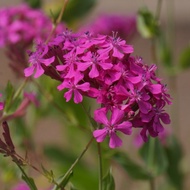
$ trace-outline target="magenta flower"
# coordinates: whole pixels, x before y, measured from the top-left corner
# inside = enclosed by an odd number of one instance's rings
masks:
[[[25,69],[24,72],[26,77],[27,77],[31,76],[34,72],[35,69],[36,71],[36,72],[34,76],[34,78],[37,78],[41,76],[44,72],[44,70],[42,66],[44,64],[45,66],[49,66],[55,59],[55,56],[53,56],[49,58],[45,58],[45,56],[48,52],[48,46],[44,45],[45,46],[39,45],[42,47],[35,52],[30,54],[29,62],[31,63],[31,66]]]
[[[104,129],[98,129],[93,132],[93,136],[96,138],[97,142],[101,142],[104,141],[104,140],[107,135],[110,137],[109,146],[110,148],[114,148],[118,147],[122,145],[122,141],[116,134],[117,131],[119,131],[127,135],[130,135],[132,132],[132,124],[128,121],[124,121],[124,113],[123,111],[116,108],[116,109],[113,110],[110,120],[107,118],[105,110],[96,110],[94,116],[95,114],[95,119],[98,123],[103,124]]]
[[[72,98],[72,94],[74,94],[74,102],[77,104],[81,102],[82,102],[83,98],[82,93],[85,92],[89,91],[90,89],[90,84],[88,82],[81,84],[78,83],[83,79],[83,75],[82,75],[79,73],[74,73],[76,74],[75,77],[74,77],[70,79],[65,79],[64,82],[57,87],[59,89],[57,90],[62,90],[66,88],[69,89],[64,95],[64,98],[65,96],[67,102]]]
[[[107,57],[98,56],[100,55],[93,53],[89,52],[84,56],[82,57],[82,61],[84,62],[80,62],[78,65],[78,70],[80,71],[84,71],[88,69],[90,69],[89,73],[89,77],[92,78],[98,77],[100,74],[101,70],[106,70],[111,69],[113,65],[112,66],[111,62],[107,61],[105,61],[109,59],[108,55]]]
[[[95,111],[95,120],[104,126],[96,130],[92,133],[98,142],[102,142],[108,135],[110,137],[109,146],[113,148],[121,146],[122,140],[116,134],[117,130],[127,135],[131,134],[132,127],[141,129],[141,136],[144,141],[147,141],[149,135],[156,138],[163,129],[163,124],[169,124],[170,120],[169,116],[164,110],[165,104],[171,104],[171,98],[165,85],[161,83],[161,79],[157,77],[155,73],[157,68],[154,64],[150,66],[144,63],[142,58],[132,56],[133,47],[114,34],[114,36],[100,35],[87,32],[85,34],[73,33],[66,31],[59,35],[50,42],[45,47],[41,46],[37,46],[37,51],[30,55],[31,62],[35,64],[29,70],[29,75],[33,72],[37,65],[42,67],[36,75],[39,76],[43,73],[61,82],[57,89],[60,90],[66,90],[64,96],[67,102],[71,100],[73,95],[75,104],[82,102],[84,96],[92,98],[101,106],[100,110]],[[111,115],[110,121],[106,116],[109,111]]]
[[[104,44],[102,46],[103,49],[101,49],[97,52],[100,54],[105,54],[106,56],[111,52],[113,57],[117,57],[118,59],[122,59],[126,53],[127,54],[133,53],[133,51],[134,51],[132,46],[131,45],[127,45],[125,40],[123,40],[119,37],[117,37],[117,34],[113,34],[113,37],[109,37],[107,42]]]

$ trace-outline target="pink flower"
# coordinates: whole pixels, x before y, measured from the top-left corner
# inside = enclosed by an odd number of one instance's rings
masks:
[[[45,66],[49,66],[55,59],[55,56],[49,57],[50,58],[45,58],[45,56],[48,52],[48,46],[44,45],[45,46],[39,45],[42,47],[38,49],[39,50],[35,52],[30,54],[29,63],[30,61],[31,66],[25,69],[24,72],[26,77],[27,77],[31,76],[34,72],[35,69],[36,71],[36,72],[34,76],[34,78],[37,78],[41,76],[44,72],[44,70],[42,66],[44,64]]]
[[[122,141],[116,134],[117,131],[119,131],[127,135],[130,135],[132,131],[132,124],[128,121],[124,121],[124,113],[123,111],[118,109],[114,109],[111,116],[110,120],[108,120],[106,114],[105,110],[96,110],[94,116],[95,114],[95,119],[98,123],[103,124],[104,129],[98,129],[93,132],[93,136],[96,138],[97,142],[102,142],[105,138],[108,135],[110,138],[109,144],[110,148],[114,148],[118,147],[122,145]]]
[[[106,57],[111,51],[113,57],[117,57],[118,59],[122,59],[126,53],[127,54],[133,53],[133,47],[131,45],[127,45],[125,40],[123,40],[119,37],[117,37],[117,33],[112,35],[114,36],[112,37],[109,36],[107,41],[102,45],[102,49],[98,50],[98,53],[101,54],[105,54]]]
[[[108,57],[103,57],[99,55],[94,53],[89,52],[84,56],[83,55],[82,60],[83,62],[78,63],[78,70],[80,71],[84,71],[88,69],[90,70],[89,72],[89,76],[90,78],[94,78],[99,76],[101,72],[101,70],[106,70],[111,69],[113,65],[112,64],[112,63],[108,61],[109,57],[107,56]]]
[[[81,102],[82,102],[83,98],[82,94],[83,92],[87,92],[90,88],[90,84],[86,82],[87,83],[79,84],[79,82],[83,79],[83,75],[79,74],[81,73],[76,73],[75,77],[74,77],[70,79],[65,79],[64,82],[57,87],[59,91],[60,90],[63,90],[65,88],[70,89],[64,94],[64,98],[65,96],[67,103],[72,97],[73,92],[74,94],[74,102],[77,104]]]

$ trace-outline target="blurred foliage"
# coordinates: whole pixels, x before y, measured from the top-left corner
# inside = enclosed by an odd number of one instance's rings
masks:
[[[26,2],[30,7],[35,8],[40,8],[42,5],[42,0],[24,0],[24,2]]]
[[[146,8],[143,8],[139,10],[137,18],[137,27],[141,35],[145,38],[150,38],[155,37],[160,35],[160,29],[158,23],[156,19],[150,11]]]
[[[88,14],[96,4],[97,0],[79,0],[81,1],[75,0],[69,0],[66,8],[63,15],[62,20],[63,21],[67,23],[70,26],[74,25],[74,24]],[[45,7],[46,11],[52,14],[54,19],[55,18],[58,17],[59,14],[64,2],[63,0],[59,0],[50,2],[45,5]]]
[[[179,60],[179,65],[182,70],[185,70],[190,68],[190,47],[188,47],[184,49],[181,53]]]
[[[130,177],[136,180],[150,180],[152,177],[148,170],[144,167],[140,165],[134,160],[128,157],[127,153],[121,152],[117,152],[113,157],[114,161],[116,161],[116,163],[117,163],[127,172]]]
[[[115,190],[115,182],[113,176],[111,172],[111,170],[109,170],[109,171],[106,175],[105,177],[104,175],[103,182],[103,190]]]
[[[144,143],[143,147],[140,150],[140,154],[150,172],[151,172],[152,176],[157,176],[164,173],[167,169],[168,165],[168,160],[162,144],[161,145],[161,141],[157,138],[158,139],[149,139],[148,142]]]
[[[180,190],[184,189],[183,185],[184,180],[184,176],[183,172],[182,172],[180,167],[182,158],[183,158],[182,148],[178,140],[173,136],[171,136],[168,140],[168,146],[165,147],[166,155],[167,153],[168,162],[167,175],[169,179],[170,182],[172,183],[176,190]]]

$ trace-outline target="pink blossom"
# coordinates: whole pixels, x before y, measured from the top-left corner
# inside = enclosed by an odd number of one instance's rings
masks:
[[[39,77],[44,73],[44,68],[43,70],[42,64],[46,65],[44,66],[49,66],[55,59],[55,57],[54,56],[47,58],[44,57],[44,55],[46,55],[48,51],[48,46],[41,46],[41,49],[38,51],[30,54],[29,63],[30,61],[31,66],[25,69],[24,72],[26,77],[27,77],[31,76],[34,72],[35,69],[36,71],[36,72],[34,76],[34,78],[38,78]]]
[[[88,91],[90,88],[90,84],[86,82],[87,83],[79,84],[79,83],[83,78],[82,74],[76,73],[75,77],[74,77],[70,79],[65,79],[63,83],[62,84],[58,86],[58,90],[63,90],[65,88],[70,89],[64,94],[64,98],[65,96],[67,103],[72,97],[73,92],[74,94],[74,102],[78,104],[78,103],[82,102],[83,98],[81,93],[84,92]]]
[[[132,131],[132,126],[130,122],[128,121],[124,121],[124,113],[123,111],[118,109],[114,109],[111,116],[110,120],[107,118],[105,110],[96,110],[94,116],[95,114],[95,119],[98,123],[103,124],[104,129],[98,129],[93,132],[93,136],[96,138],[97,142],[102,142],[105,138],[108,135],[110,138],[109,144],[110,148],[114,148],[118,147],[122,145],[122,141],[116,134],[117,131],[119,131],[127,135],[130,135]]]

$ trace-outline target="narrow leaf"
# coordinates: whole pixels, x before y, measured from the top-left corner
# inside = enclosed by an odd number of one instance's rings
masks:
[[[4,110],[5,112],[9,112],[8,111],[11,105],[15,90],[13,86],[10,82],[10,80],[7,84],[5,91],[6,98]]]

